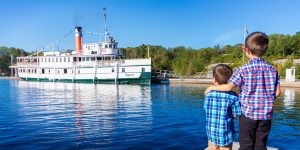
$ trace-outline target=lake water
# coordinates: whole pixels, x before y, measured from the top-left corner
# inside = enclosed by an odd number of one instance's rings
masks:
[[[0,149],[102,149],[186,149],[204,149],[207,144],[207,140],[205,128],[205,117],[203,107],[203,92],[206,87],[198,85],[153,85],[149,86],[131,85],[104,85],[61,83],[53,83],[31,82],[7,80],[0,80]],[[300,90],[291,88],[284,89],[280,98],[276,100],[274,116],[271,133],[269,137],[269,146],[276,147],[280,149],[300,149]]]

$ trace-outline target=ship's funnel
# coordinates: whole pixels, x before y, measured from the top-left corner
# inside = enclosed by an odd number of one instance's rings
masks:
[[[75,26],[75,46],[77,54],[81,55],[83,53],[82,46],[82,27],[77,26],[76,28]]]

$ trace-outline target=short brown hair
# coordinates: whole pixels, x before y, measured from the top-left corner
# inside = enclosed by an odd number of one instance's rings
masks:
[[[261,32],[254,32],[247,36],[247,38],[245,40],[245,44],[246,48],[248,48],[253,55],[260,57],[262,57],[264,53],[265,53],[268,48],[269,41],[268,37],[265,33]]]
[[[227,65],[223,64],[221,64],[217,65],[215,68],[214,66],[213,72],[213,76],[218,84],[226,84],[232,75],[232,71],[233,72],[231,68]]]

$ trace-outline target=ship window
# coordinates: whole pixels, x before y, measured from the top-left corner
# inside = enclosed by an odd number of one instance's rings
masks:
[[[58,62],[58,58],[56,58],[56,62]]]
[[[48,71],[49,75],[50,73],[50,68]]]
[[[109,44],[109,48],[112,48],[112,44]]]
[[[68,57],[68,62],[70,62],[70,57]]]
[[[30,69],[28,69],[28,73],[30,73]]]
[[[54,62],[54,58],[52,58],[52,62]]]
[[[145,68],[142,68],[142,72],[145,72]]]
[[[42,68],[42,74],[46,73],[45,72],[44,68],[43,70]]]
[[[106,46],[105,44],[105,48],[108,48],[107,44]]]
[[[91,61],[95,61],[95,57],[91,57]]]
[[[42,59],[41,57],[40,62],[43,62],[43,58]]]
[[[114,49],[118,48],[117,47],[117,45],[114,45]]]
[[[114,68],[112,68],[112,72],[114,72]]]
[[[122,72],[125,72],[125,68],[122,68]]]
[[[97,51],[92,51],[91,54],[97,54]]]
[[[76,62],[76,57],[73,57],[73,62]]]
[[[79,63],[81,61],[81,57],[79,57],[78,59]]]
[[[48,58],[48,62],[50,62],[50,58]]]
[[[85,57],[82,57],[82,61],[85,61]]]
[[[89,61],[90,59],[90,57],[86,57],[86,61]]]
[[[64,62],[66,62],[66,57],[64,57]]]
[[[67,72],[67,69],[64,69],[64,74],[68,73]]]
[[[23,72],[25,72],[25,69],[23,69]]]
[[[80,74],[80,70],[78,70],[78,74]]]
[[[102,60],[102,58],[101,57],[97,57],[97,60]]]
[[[62,58],[60,58],[60,62],[62,62]]]

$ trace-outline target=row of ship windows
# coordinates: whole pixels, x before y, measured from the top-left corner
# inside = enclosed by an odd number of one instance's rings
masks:
[[[40,62],[70,62],[71,61],[70,57],[66,57],[68,58],[65,57],[63,58],[40,58]]]
[[[27,70],[27,73],[33,73],[37,73],[37,69],[24,69],[19,69],[19,73],[20,72],[26,73],[26,70]],[[73,72],[72,68],[71,70],[70,68],[68,72],[68,69],[63,69],[63,71],[61,70],[57,70],[57,73],[62,73],[66,74],[71,71],[72,74]],[[45,74],[45,70],[46,70],[48,69],[42,69],[42,74]],[[141,68],[143,69],[140,71],[145,72],[145,68]],[[125,72],[125,68],[122,68],[122,72]],[[111,71],[114,72],[115,72],[114,69],[113,67]],[[51,71],[49,68],[48,71],[49,74]],[[77,70],[77,73],[80,73],[80,70]],[[63,72],[60,72],[61,71]]]
[[[73,62],[79,61],[79,62],[84,61],[88,61],[103,60],[110,60],[114,58],[110,57],[73,57]],[[70,57],[66,58],[42,58],[41,57],[40,62],[70,62]]]
[[[117,47],[117,45],[109,44],[107,45],[105,45],[104,48],[112,48],[116,49]],[[95,48],[97,46],[93,45],[95,46],[86,46],[87,49],[90,50],[94,47]]]
[[[103,60],[111,60],[114,58],[112,57],[73,57],[73,62],[79,61],[78,62],[84,61],[88,61]],[[39,58],[40,62],[71,62],[71,58],[69,57],[66,57],[62,58]],[[27,60],[24,62],[28,61],[26,62],[36,62],[36,59],[32,60]],[[22,62],[25,60],[19,59],[18,62]]]

